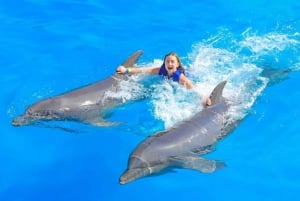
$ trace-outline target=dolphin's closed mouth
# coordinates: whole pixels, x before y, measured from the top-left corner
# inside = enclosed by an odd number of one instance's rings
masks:
[[[27,125],[29,122],[25,116],[22,116],[18,117],[14,119],[13,118],[12,125],[15,126],[20,126]]]

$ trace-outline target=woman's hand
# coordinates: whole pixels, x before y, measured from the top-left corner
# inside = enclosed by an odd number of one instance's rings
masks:
[[[211,104],[211,100],[208,96],[208,98],[206,98],[205,103],[206,106],[210,106]]]
[[[121,66],[118,67],[116,71],[116,73],[121,74],[125,74],[126,72],[126,68],[125,67],[121,65]]]

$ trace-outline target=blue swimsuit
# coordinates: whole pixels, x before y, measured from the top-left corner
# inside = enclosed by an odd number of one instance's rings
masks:
[[[183,70],[182,69],[178,69],[170,76],[168,76],[168,73],[166,69],[165,70],[165,65],[162,65],[160,69],[158,74],[168,78],[169,79],[173,78],[171,79],[174,81],[179,82],[180,76],[183,72]]]

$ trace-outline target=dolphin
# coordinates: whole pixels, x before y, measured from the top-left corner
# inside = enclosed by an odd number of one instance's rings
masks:
[[[116,124],[115,122],[109,122],[105,120],[105,111],[106,111],[122,104],[122,100],[111,98],[105,98],[105,93],[109,91],[117,92],[120,81],[129,79],[128,76],[121,75],[114,73],[113,75],[103,80],[69,91],[65,93],[36,102],[27,108],[24,114],[12,120],[12,126],[21,126],[33,124],[41,120],[55,120],[59,121],[68,120],[76,121],[97,126],[110,126]],[[143,52],[142,50],[138,50],[129,57],[122,65],[125,67],[129,67],[134,65]]]
[[[223,89],[227,81],[222,81],[215,87],[210,96],[212,104],[194,115],[193,117],[180,123],[176,126],[166,131],[160,132],[147,138],[138,145],[137,146],[130,155],[128,162],[127,168],[120,178],[120,184],[125,184],[146,176],[161,172],[164,170],[172,168],[183,168],[196,170],[205,173],[210,173],[225,166],[224,162],[202,158],[200,156],[205,154],[213,150],[213,145],[230,131],[229,127],[233,128],[233,124],[226,124],[226,114],[230,105],[228,101],[222,95]]]

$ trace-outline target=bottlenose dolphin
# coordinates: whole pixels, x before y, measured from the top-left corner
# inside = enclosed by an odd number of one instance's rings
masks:
[[[156,173],[158,173],[168,168],[184,168],[191,169],[206,173],[210,173],[226,165],[222,161],[210,160],[198,157],[211,151],[212,151],[213,145],[221,138],[229,132],[226,122],[226,116],[229,106],[228,102],[222,95],[222,91],[227,81],[223,81],[216,86],[210,96],[212,104],[196,114],[192,117],[167,131],[160,132],[147,138],[136,147],[129,157],[127,170],[120,176],[120,184],[125,184],[134,180]]]
[[[40,120],[55,120],[59,121],[66,120],[70,120],[77,121],[97,126],[109,126],[115,124],[112,122],[105,121],[105,111],[113,108],[123,103],[120,99],[104,98],[107,91],[117,92],[120,81],[128,79],[128,76],[115,73],[106,79],[70,91],[57,96],[51,97],[37,102],[27,108],[24,114],[16,118],[12,121],[12,125],[16,126],[20,126],[32,124]],[[130,56],[122,65],[126,67],[129,67],[134,65],[143,52],[140,50]]]

